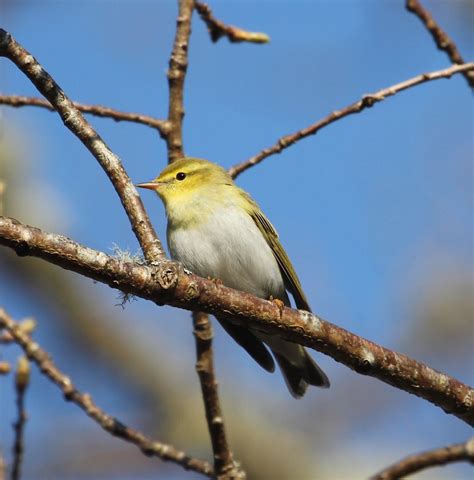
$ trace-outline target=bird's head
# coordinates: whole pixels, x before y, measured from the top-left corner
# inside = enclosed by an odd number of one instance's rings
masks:
[[[206,160],[191,158],[184,158],[169,164],[153,181],[137,184],[137,187],[154,190],[161,198],[166,206],[178,202],[184,202],[196,194],[205,196],[207,194],[214,195],[221,185],[233,185],[233,181],[225,169],[218,165]]]

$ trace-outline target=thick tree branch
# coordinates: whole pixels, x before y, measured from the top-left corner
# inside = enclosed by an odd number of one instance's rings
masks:
[[[455,65],[445,69],[422,74],[371,94],[364,95],[360,100],[339,110],[335,110],[327,116],[315,123],[294,133],[281,137],[274,145],[263,150],[256,155],[241,163],[235,165],[229,169],[230,175],[234,178],[271,155],[279,153],[296,142],[311,135],[315,134],[324,127],[352,114],[359,113],[379,102],[402,91],[423,83],[444,78],[449,78],[453,75],[468,72],[474,72],[474,62],[461,65]]]
[[[418,0],[406,0],[406,9],[416,15],[421,21],[431,35],[439,50],[444,50],[453,64],[464,64],[465,62],[454,42],[449,36],[437,23],[428,10],[424,8]],[[471,88],[474,88],[474,71],[471,70],[463,72],[463,74]]]
[[[196,344],[196,370],[199,376],[204,403],[207,422],[212,444],[214,459],[214,467],[217,478],[226,479],[245,479],[246,475],[234,461],[233,456],[227,441],[223,418],[218,395],[218,386],[215,374],[213,360],[212,341],[213,335],[211,323],[207,314],[199,312],[193,312],[193,317],[194,333]]]
[[[188,63],[188,47],[191,30],[191,22],[194,5],[194,0],[179,0],[179,7],[176,31],[173,47],[169,62],[169,69],[167,74],[169,86],[169,107],[168,114],[169,132],[166,138],[168,150],[168,159],[170,163],[175,160],[184,156],[183,150],[182,127],[184,112],[183,94],[184,92],[184,84]]]
[[[412,474],[431,467],[437,466],[441,466],[456,462],[466,461],[474,464],[474,438],[471,439],[465,443],[457,444],[411,455],[401,460],[373,476],[371,480],[395,480],[400,479]]]
[[[402,354],[390,350],[349,332],[328,322],[313,314],[285,307],[281,310],[274,302],[261,299],[246,293],[237,291],[185,272],[177,262],[164,262],[157,265],[147,266],[121,260],[82,246],[65,237],[45,232],[33,227],[26,226],[10,218],[0,216],[0,244],[10,247],[20,256],[35,256],[123,291],[161,304],[165,304],[193,311],[203,311],[270,334],[280,335],[284,339],[298,343],[322,352],[361,374],[369,375],[424,399],[474,426],[474,390],[456,379],[433,369]]]
[[[39,91],[51,104],[61,117],[65,126],[78,138],[97,160],[112,182],[129,218],[132,228],[139,242],[148,261],[156,261],[165,257],[164,250],[148,217],[138,193],[124,169],[120,160],[109,148],[80,112],[68,98],[59,86],[30,53],[17,43],[11,34],[0,28],[0,55],[9,59],[26,75]]]
[[[157,456],[163,460],[172,462],[180,465],[186,469],[195,471],[208,476],[213,476],[213,470],[209,462],[190,457],[183,452],[170,445],[151,440],[141,433],[128,427],[115,418],[107,414],[94,403],[90,395],[79,391],[73,384],[70,378],[60,371],[55,365],[46,351],[41,348],[4,310],[0,308],[0,329],[5,328],[17,344],[21,346],[28,358],[37,365],[41,372],[60,388],[66,400],[71,401],[77,405],[91,418],[109,433],[136,445],[146,456]]]
[[[227,37],[229,41],[235,43],[239,42],[260,43],[267,43],[271,40],[267,34],[259,32],[250,32],[235,26],[225,24],[214,17],[211,8],[207,4],[196,1],[195,6],[201,18],[206,24],[212,41],[216,42],[223,36]]]
[[[72,102],[73,106],[81,112],[104,118],[110,118],[116,121],[124,121],[142,124],[158,130],[163,137],[168,134],[168,126],[167,122],[151,116],[128,112],[119,111],[109,107],[98,105],[92,105],[82,104],[78,102]],[[45,99],[37,97],[31,97],[16,95],[0,95],[0,105],[15,107],[33,106],[47,109],[55,112],[55,108]]]
[[[21,472],[24,454],[24,431],[27,418],[27,414],[25,408],[25,394],[29,384],[30,374],[30,366],[27,358],[22,356],[18,361],[15,376],[16,403],[17,409],[17,419],[13,425],[15,436],[13,447],[13,463],[11,476],[12,480],[19,480],[21,476]]]

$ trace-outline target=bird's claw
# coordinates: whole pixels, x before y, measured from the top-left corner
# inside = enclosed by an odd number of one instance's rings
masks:
[[[220,286],[224,284],[223,283],[221,279],[217,278],[215,278],[208,276],[208,280],[212,281],[216,286]]]
[[[269,300],[274,304],[276,305],[279,310],[280,318],[282,317],[284,308],[285,308],[285,303],[281,300],[277,298],[273,298],[273,296],[270,296]]]

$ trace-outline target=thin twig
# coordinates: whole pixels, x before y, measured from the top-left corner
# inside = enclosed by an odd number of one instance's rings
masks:
[[[19,326],[25,334],[30,335],[32,334],[36,327],[36,321],[31,317],[27,317],[18,324]],[[14,339],[8,331],[0,331],[0,344],[8,344],[14,342]]]
[[[98,105],[90,105],[77,102],[72,102],[73,106],[81,112],[104,118],[110,118],[116,121],[124,121],[142,124],[158,130],[162,136],[166,135],[168,131],[168,124],[164,121],[151,116],[128,112],[123,112],[109,107]],[[16,95],[0,95],[0,105],[15,107],[33,106],[47,109],[51,111],[55,111],[55,109],[48,100],[37,97],[31,97]]]
[[[474,438],[464,443],[456,444],[411,455],[390,466],[374,475],[370,480],[395,480],[400,479],[412,474],[431,467],[437,466],[441,466],[456,462],[469,462],[474,464]]]
[[[207,4],[196,1],[195,6],[201,18],[206,24],[212,41],[216,42],[223,36],[227,37],[229,41],[233,43],[242,42],[256,43],[260,44],[269,42],[270,38],[267,34],[260,32],[250,32],[235,26],[227,25],[214,17],[211,8]]]
[[[233,459],[233,455],[227,441],[224,423],[219,400],[218,391],[218,386],[215,374],[213,362],[212,340],[213,336],[212,327],[207,314],[197,312],[193,312],[193,319],[194,333],[196,344],[196,369],[200,381],[207,422],[212,444],[214,460],[214,468],[217,478],[226,479],[230,478],[235,479],[246,479],[245,473]]]
[[[183,100],[184,84],[188,63],[188,49],[189,39],[191,32],[191,22],[194,5],[194,0],[179,0],[179,7],[175,37],[169,63],[169,69],[167,74],[169,86],[169,106],[168,113],[169,131],[166,137],[168,152],[168,159],[170,163],[175,160],[183,157],[183,149],[182,126],[184,114],[184,105]]]
[[[187,470],[192,470],[207,476],[213,476],[213,468],[208,462],[190,457],[183,452],[170,445],[149,439],[141,433],[125,425],[99,408],[93,401],[90,395],[79,391],[68,377],[57,368],[47,352],[29,337],[21,328],[4,310],[0,308],[0,327],[8,330],[17,344],[21,346],[28,358],[36,364],[42,373],[60,388],[66,400],[71,401],[81,408],[84,412],[106,431],[135,445],[147,456],[154,456],[180,465]]]
[[[341,119],[352,114],[358,113],[402,91],[423,83],[444,78],[449,78],[453,75],[470,71],[474,71],[474,62],[461,65],[455,65],[445,69],[422,74],[371,94],[364,95],[360,100],[339,110],[336,110],[317,122],[292,134],[281,137],[274,145],[263,150],[256,155],[245,161],[230,168],[229,173],[234,178],[271,155],[279,153],[291,145],[300,140],[316,133],[324,127]]]
[[[78,138],[97,160],[108,176],[120,198],[134,232],[148,261],[157,261],[165,258],[164,250],[149,219],[136,189],[127,174],[119,158],[109,148],[80,112],[73,104],[54,80],[28,51],[26,51],[6,30],[0,29],[0,55],[9,59],[26,75],[39,91],[51,104],[61,117],[65,126]]]
[[[13,426],[15,434],[13,448],[13,457],[12,472],[11,476],[12,480],[20,480],[24,453],[24,431],[27,418],[25,407],[25,394],[29,384],[30,372],[30,367],[28,359],[22,356],[18,361],[15,375],[16,404],[17,408],[17,419],[14,423]]]
[[[452,63],[460,65],[466,63],[465,62],[453,40],[449,36],[438,24],[428,10],[417,0],[406,0],[406,9],[416,15],[421,21],[423,23],[437,45],[438,49],[445,51]],[[474,71],[466,71],[463,74],[471,88],[474,88]]]
[[[261,299],[249,294],[231,289],[212,281],[185,272],[179,263],[169,262],[146,266],[138,263],[124,261],[101,252],[82,246],[68,238],[23,225],[16,220],[6,217],[0,217],[0,244],[13,249],[19,256],[35,256],[141,298],[193,311],[202,311],[282,338],[321,351],[359,373],[371,376],[424,399],[474,426],[474,390],[460,381],[401,354],[383,347],[336,326],[311,313],[286,307],[281,310],[274,302]]]
[[[5,375],[9,374],[11,370],[11,366],[9,362],[5,361],[0,361],[0,375]]]

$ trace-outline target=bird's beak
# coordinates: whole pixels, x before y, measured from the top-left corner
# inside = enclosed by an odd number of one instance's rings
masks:
[[[164,184],[161,182],[150,181],[152,182],[148,182],[137,184],[134,186],[141,188],[149,189],[151,190],[155,190]]]

